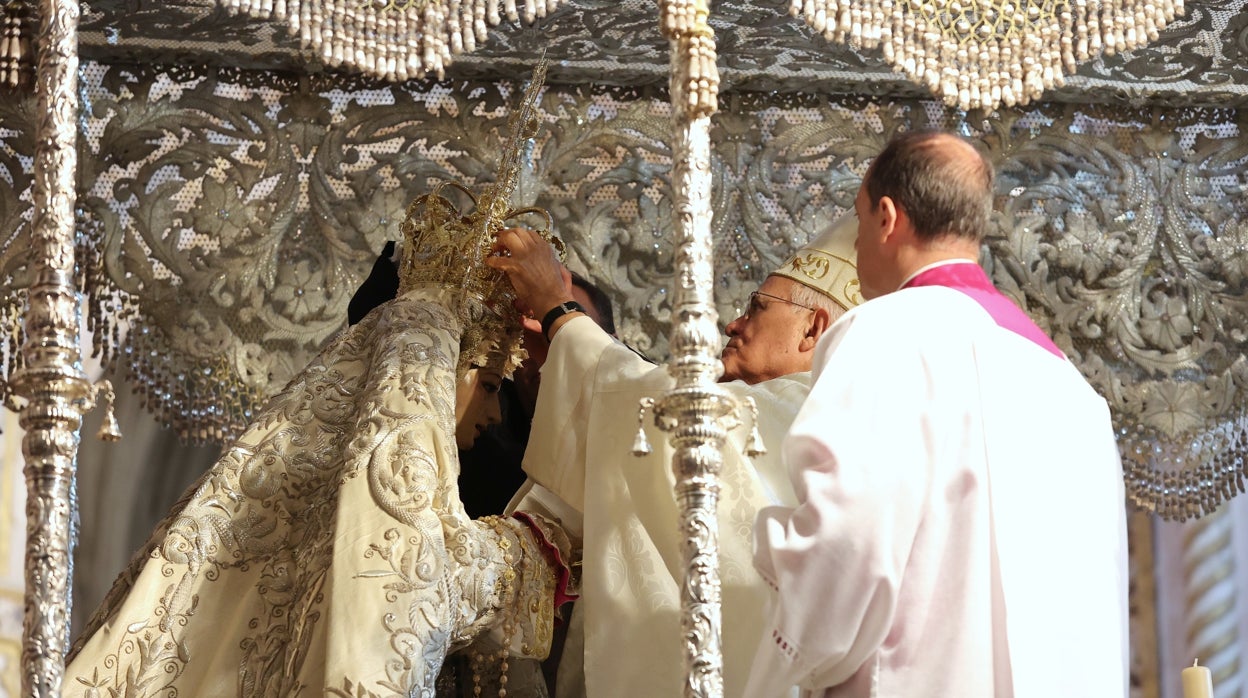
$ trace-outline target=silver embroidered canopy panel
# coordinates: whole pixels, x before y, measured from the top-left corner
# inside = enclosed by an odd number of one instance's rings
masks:
[[[509,83],[447,82],[394,86],[322,76],[202,69],[139,69],[90,63],[82,71],[88,103],[80,180],[83,274],[93,291],[89,319],[99,351],[122,364],[155,413],[193,439],[223,439],[236,430],[344,325],[345,306],[386,239],[394,239],[408,198],[441,178],[480,183],[493,177],[495,132],[504,128],[512,87]],[[984,249],[994,280],[1047,328],[1114,407],[1128,459],[1177,471],[1207,466],[1211,492],[1230,492],[1244,452],[1246,298],[1245,148],[1236,109],[1044,104],[967,121],[935,102],[740,92],[728,94],[713,126],[716,299],[721,322],[735,317],[749,291],[777,264],[850,204],[868,160],[896,130],[932,124],[960,128],[986,145],[999,172],[997,230]],[[669,106],[656,88],[554,87],[542,98],[543,124],[521,176],[518,197],[551,210],[572,264],[606,290],[618,306],[622,338],[657,359],[665,358],[671,278]],[[8,322],[16,324],[25,265],[23,245],[34,111],[21,101],[3,104],[0,161],[16,186],[0,191],[1,270],[11,280]],[[1143,473],[1133,489],[1141,499],[1168,485]]]
[[[344,307],[385,240],[394,238],[405,202],[443,177],[471,183],[489,180],[509,98],[542,49],[552,61],[542,125],[522,179],[518,199],[548,207],[571,250],[571,264],[603,286],[620,307],[624,339],[657,359],[665,357],[672,261],[666,48],[649,3],[566,2],[538,25],[502,23],[474,53],[458,55],[445,82],[384,83],[323,70],[282,26],[227,14],[208,1],[144,8],[107,0],[85,8],[81,36],[83,113],[79,175],[80,275],[90,294],[88,322],[100,353],[124,366],[152,410],[191,440],[225,440],[343,326]],[[896,130],[930,124],[958,128],[988,147],[1000,172],[998,233],[984,251],[995,280],[1052,332],[1114,407],[1130,460],[1165,465],[1173,476],[1132,469],[1133,495],[1154,508],[1167,492],[1196,488],[1204,510],[1234,491],[1244,452],[1244,150],[1237,107],[1248,92],[1248,12],[1236,1],[1194,4],[1147,49],[1089,62],[1044,104],[967,116],[930,100],[868,52],[859,53],[816,37],[778,3],[718,3],[714,13],[723,91],[712,129],[717,297],[721,322],[732,318],[761,276],[848,204],[869,159]],[[20,318],[30,268],[25,245],[36,118],[33,99],[0,104],[0,170],[12,186],[0,188],[0,255],[7,342],[0,351],[9,370],[17,361]]]

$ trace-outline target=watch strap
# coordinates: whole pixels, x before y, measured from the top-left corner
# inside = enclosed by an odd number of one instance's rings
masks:
[[[541,322],[541,326],[542,332],[549,343],[550,340],[550,333],[553,325],[557,319],[569,313],[576,312],[586,313],[584,307],[575,300],[563,302],[553,308],[545,314]]]

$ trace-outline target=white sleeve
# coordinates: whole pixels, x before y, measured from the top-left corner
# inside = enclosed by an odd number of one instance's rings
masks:
[[[546,488],[578,512],[584,512],[585,468],[589,430],[595,395],[601,392],[603,383],[633,380],[659,369],[644,360],[604,331],[588,317],[576,317],[561,326],[555,336],[541,371],[541,382],[530,435],[523,462],[523,468],[528,476]]]
[[[822,341],[815,358],[815,382],[784,443],[782,453],[800,503],[795,507],[767,507],[760,512],[755,529],[755,567],[778,593],[751,671],[746,696],[763,698],[785,694],[793,684],[807,688],[842,684],[875,655],[892,624],[901,579],[918,526],[929,479],[924,433],[925,367],[912,342],[900,341],[881,325],[846,315]]]

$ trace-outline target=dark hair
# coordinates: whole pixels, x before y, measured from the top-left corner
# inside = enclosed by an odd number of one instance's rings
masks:
[[[609,334],[616,335],[612,303],[606,294],[587,279],[572,270],[571,279],[573,285],[583,290],[588,296],[600,319],[599,326]]]
[[[904,133],[893,138],[871,164],[866,175],[865,187],[873,211],[883,196],[888,196],[908,215],[920,240],[930,241],[945,236],[963,237],[981,241],[988,231],[992,209],[993,167],[979,152],[958,135],[936,130],[921,130]],[[974,150],[975,158],[966,157],[963,149],[955,147],[951,140],[966,144]]]
[[[399,284],[397,266],[392,260],[396,246],[395,241],[388,241],[374,263],[369,275],[357,290],[348,303],[348,324],[353,325],[359,322],[374,308],[396,297]]]

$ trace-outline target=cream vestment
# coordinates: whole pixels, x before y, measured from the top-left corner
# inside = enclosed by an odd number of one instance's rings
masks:
[[[665,434],[650,424],[645,427],[654,452],[642,458],[631,456],[640,397],[657,397],[674,385],[666,369],[646,362],[605,333],[587,317],[578,317],[559,328],[543,368],[538,404],[523,467],[532,479],[550,492],[535,488],[518,506],[540,512],[559,509],[550,491],[584,518],[582,591],[560,666],[557,697],[580,695],[578,627],[583,627],[584,689],[590,698],[663,698],[681,695],[685,676],[680,636],[680,584],[684,577],[670,449]],[[723,385],[736,397],[752,396],[758,404],[760,431],[770,452],[752,460],[742,455],[750,424],[733,429],[725,446],[719,507],[725,696],[739,698],[762,630],[770,590],[751,564],[752,526],[759,508],[774,504],[794,504],[794,493],[777,455],[781,440],[808,391],[808,372],[749,386],[739,381]],[[566,525],[576,518],[574,514],[560,516]]]
[[[66,696],[193,696],[434,696],[434,683],[445,655],[493,626],[510,627],[513,653],[539,657],[545,654],[551,634],[557,566],[550,564],[543,540],[559,542],[559,532],[513,519],[469,520],[457,496],[458,461],[454,436],[454,399],[460,328],[448,306],[451,292],[418,288],[379,308],[340,335],[276,397],[206,475],[190,489],[121,576],[79,640],[63,686]]]
[[[1070,362],[1002,326],[971,297],[949,287],[907,288],[852,309],[821,338],[815,357],[815,383],[783,447],[802,505],[768,508],[759,514],[757,568],[778,588],[773,612],[750,677],[751,698],[774,698],[796,684],[818,697],[953,698],[1122,698],[1128,694],[1127,551],[1123,478],[1107,407]]]

